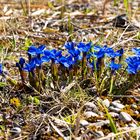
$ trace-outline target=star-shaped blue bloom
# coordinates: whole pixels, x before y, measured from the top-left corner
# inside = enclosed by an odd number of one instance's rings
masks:
[[[38,48],[32,45],[32,46],[29,47],[27,53],[32,56],[34,55],[38,55],[43,54],[45,49],[45,45],[40,45]]]
[[[65,56],[67,57],[61,56],[63,57],[60,57],[58,61],[59,61],[59,63],[63,65],[63,66],[67,68],[71,68],[74,63],[75,65],[76,61],[74,61],[72,56]]]
[[[121,68],[121,64],[116,64],[113,60],[108,66],[110,67],[112,71],[115,71],[120,69]]]
[[[24,70],[29,72],[33,72],[36,66],[36,63],[34,59],[33,59],[28,63],[27,63],[23,69]]]
[[[140,69],[140,57],[138,56],[130,56],[132,57],[128,57],[126,60],[127,66],[127,72],[130,74],[137,74],[137,73]]]
[[[67,50],[74,50],[75,43],[73,42],[68,42],[64,45]]]
[[[86,44],[82,42],[80,42],[77,46],[81,52],[83,52],[87,53],[91,48],[92,47],[91,42],[90,42]]]

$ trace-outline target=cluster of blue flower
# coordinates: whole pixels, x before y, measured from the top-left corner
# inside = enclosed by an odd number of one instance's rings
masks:
[[[127,65],[127,70],[129,74],[137,74],[140,70],[140,48],[133,48],[132,51],[133,52],[136,54],[133,56],[128,57],[126,60],[128,67]]]
[[[21,58],[20,59],[18,63],[16,63],[16,65],[19,69],[20,71],[23,70],[30,72],[35,71],[33,70],[37,67],[41,67],[42,63],[48,62],[51,61],[56,64],[60,64],[65,67],[69,69],[71,69],[74,65],[80,61],[85,57],[86,57],[87,61],[87,66],[94,69],[94,62],[95,62],[93,58],[96,58],[97,62],[96,63],[97,68],[98,68],[100,64],[99,65],[100,60],[104,58],[106,56],[111,58],[111,62],[108,66],[113,70],[117,70],[122,66],[118,63],[119,64],[115,63],[115,58],[117,57],[121,58],[123,54],[123,49],[121,49],[115,52],[113,49],[106,46],[101,47],[99,46],[93,46],[91,42],[86,44],[81,42],[80,43],[76,45],[77,44],[73,42],[69,42],[65,44],[65,48],[67,49],[68,53],[64,56],[60,50],[58,52],[56,49],[50,50],[46,50],[46,47],[43,45],[39,46],[38,48],[34,46],[30,46],[27,52],[29,60],[29,62],[27,63],[25,63],[25,59]],[[93,51],[91,51],[92,49],[93,47]]]
[[[100,47],[102,46],[93,45],[92,42],[87,43],[87,44],[82,42],[78,43],[72,42],[68,42],[64,45],[67,51],[67,53],[63,52],[64,51],[54,49],[52,50],[47,50],[45,45],[41,45],[38,47],[34,46],[30,46],[28,49],[27,53],[28,57],[28,64],[22,56],[16,64],[19,70],[21,77],[24,83],[24,78],[22,74],[26,71],[32,74],[32,77],[36,76],[34,71],[37,70],[35,69],[42,70],[42,64],[48,62],[46,63],[51,62],[51,64],[56,65],[58,65],[70,71],[79,65],[81,69],[81,75],[84,75],[84,69],[88,67],[90,69],[94,72],[95,70],[99,72],[102,68],[109,68],[114,75],[115,71],[120,69],[122,65],[122,59],[124,52],[124,50],[122,49],[115,51],[111,48],[106,46],[107,45]],[[140,69],[140,49],[138,48],[133,48],[132,51],[136,54],[133,56],[131,56],[125,59],[127,66],[126,71],[127,69],[128,74],[137,74]],[[0,64],[0,74],[2,74],[3,73],[2,64]],[[109,61],[106,62],[104,58],[107,58]],[[51,76],[54,76],[53,72]]]

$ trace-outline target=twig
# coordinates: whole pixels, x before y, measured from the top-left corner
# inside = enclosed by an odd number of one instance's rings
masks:
[[[55,131],[65,140],[67,139],[65,137],[60,130],[54,125],[50,119],[48,119],[49,122]]]
[[[109,138],[118,136],[129,132],[140,130],[140,127],[136,127],[138,128],[134,128],[121,132],[120,132],[116,134],[111,134],[113,135],[103,137],[98,139],[99,140],[104,140]]]

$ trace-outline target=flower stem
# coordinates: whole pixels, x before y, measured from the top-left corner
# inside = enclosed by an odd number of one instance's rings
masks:
[[[111,78],[110,87],[109,94],[112,94],[113,86],[114,81],[114,77],[113,74]]]

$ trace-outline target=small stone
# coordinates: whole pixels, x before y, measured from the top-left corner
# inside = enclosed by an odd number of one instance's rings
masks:
[[[137,109],[137,105],[135,104],[130,105],[133,107],[131,108]]]
[[[104,105],[108,108],[110,105],[110,101],[108,99],[104,99],[106,100],[103,100],[102,104],[103,102],[103,106]]]
[[[86,111],[88,112],[84,112],[84,115],[87,117],[85,118],[96,117],[99,116],[95,113],[91,111]]]
[[[136,110],[136,111],[133,112],[138,115],[139,113],[140,112]]]
[[[85,105],[85,107],[91,108],[96,111],[98,110],[97,106],[95,104],[91,102],[87,102]]]
[[[130,126],[128,127],[131,127],[136,128],[137,126],[137,125],[133,123],[128,125]]]
[[[118,117],[119,115],[119,114],[114,112],[110,112],[108,113],[112,116],[110,117]]]
[[[119,118],[126,122],[130,122],[132,119],[132,118],[129,114],[125,112],[121,112],[119,117],[121,117]]]
[[[117,113],[121,111],[121,109],[120,108],[116,108],[112,106],[111,106],[108,108],[112,111],[116,112]]]
[[[80,124],[83,126],[88,126],[89,125],[88,121],[84,120],[80,120]]]
[[[101,120],[101,121],[94,123],[93,123],[88,126],[92,126],[101,127],[110,123],[109,120]]]
[[[112,105],[117,108],[122,109],[125,107],[124,105],[115,101],[116,102],[112,102]]]
[[[21,128],[17,127],[13,127],[15,128],[12,128],[10,132],[14,134],[20,134],[21,132]]]

